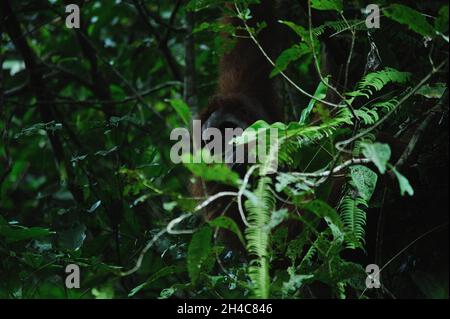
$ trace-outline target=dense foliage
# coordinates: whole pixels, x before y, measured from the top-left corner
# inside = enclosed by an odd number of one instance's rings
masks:
[[[280,170],[275,174],[266,174],[271,158],[251,168],[243,179],[223,165],[175,164],[170,160],[170,132],[175,127],[189,127],[191,119],[204,107],[216,86],[218,58],[233,45],[220,35],[237,31],[219,22],[223,12],[237,16],[254,42],[263,25],[254,30],[246,22],[252,18],[249,1],[235,1],[233,6],[225,8],[223,0],[118,0],[114,1],[2,0],[0,15],[0,116],[0,298],[176,298],[314,298],[318,297],[351,298],[385,297],[448,298],[448,1],[377,1],[381,9],[381,29],[367,29],[364,11],[369,2],[360,0],[280,1],[285,17],[280,22],[292,41],[275,61],[272,76],[279,80],[286,122],[273,124],[258,120],[251,128],[279,130],[278,148]],[[215,198],[192,199],[187,186],[193,177],[227,184],[235,189],[235,199],[246,213],[245,230],[226,215],[207,222],[200,211]],[[378,264],[382,270],[382,289],[365,289],[367,264]],[[65,4],[81,5],[81,29],[67,29]],[[81,289],[67,289],[65,267],[71,263],[81,266]],[[246,250],[232,249],[217,239],[216,230],[227,229]],[[339,76],[329,68],[329,57],[337,58],[342,55]],[[235,143],[244,143],[257,138],[248,130]],[[293,236],[287,225],[302,225]]]

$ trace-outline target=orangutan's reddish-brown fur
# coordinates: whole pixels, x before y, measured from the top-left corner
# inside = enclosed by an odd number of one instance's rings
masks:
[[[264,120],[271,123],[283,120],[281,108],[277,100],[277,95],[273,80],[269,78],[273,67],[243,27],[243,23],[236,18],[224,17],[223,22],[238,27],[236,42],[232,50],[223,55],[220,62],[218,84],[216,94],[210,98],[209,104],[199,117],[202,123],[206,123],[214,112],[219,112],[235,118],[248,126],[259,120]],[[250,27],[256,28],[259,23],[268,24],[257,35],[257,40],[272,60],[276,59],[281,50],[280,27],[275,16],[275,0],[261,0],[260,3],[251,7],[252,20],[246,21]],[[224,213],[227,207],[226,214],[239,223],[240,219],[235,204],[228,207],[229,201],[219,200],[210,205],[206,218],[211,219]],[[192,187],[191,192],[196,197],[204,197],[227,189],[223,186],[210,183],[205,184],[201,181],[197,181]],[[229,127],[231,123],[214,122],[213,127],[219,128]],[[241,125],[232,125],[232,128],[239,127],[246,129]],[[234,9],[230,5],[228,9]]]
[[[271,122],[282,120],[282,113],[277,99],[273,81],[269,77],[272,66],[245,30],[241,29],[238,32],[237,42],[232,50],[221,57],[219,71],[218,88],[216,94],[212,97],[208,106],[205,111],[201,113],[200,120],[206,121],[213,112],[219,109],[224,109],[247,122],[252,123],[257,120],[262,119]],[[258,23],[266,22],[267,26],[257,34],[258,41],[271,58],[275,59],[280,50],[279,39],[279,26],[274,15],[275,9],[273,0],[264,0],[259,4],[251,7],[252,19],[248,21],[249,26],[256,27]],[[224,17],[223,22],[239,27],[243,27],[242,23],[236,18]]]

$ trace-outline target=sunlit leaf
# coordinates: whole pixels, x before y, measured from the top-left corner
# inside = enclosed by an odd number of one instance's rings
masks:
[[[362,146],[362,152],[365,157],[373,162],[376,166],[382,175],[386,172],[386,167],[391,156],[391,150],[388,144],[375,143],[373,144],[364,143]]]

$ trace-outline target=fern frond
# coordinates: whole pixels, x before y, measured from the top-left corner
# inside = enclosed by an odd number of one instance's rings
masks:
[[[253,291],[256,297],[263,298],[268,298],[270,290],[269,261],[270,239],[270,234],[267,230],[266,226],[270,223],[271,214],[275,208],[275,198],[271,190],[270,186],[272,182],[269,177],[263,177],[259,179],[257,188],[254,193],[256,199],[254,201],[248,200],[246,203],[248,214],[247,218],[250,226],[246,229],[247,247],[248,252],[257,257],[252,262],[249,268],[249,275],[253,285]]]
[[[365,106],[358,109],[354,111],[357,117],[363,124],[368,125],[372,125],[379,121],[381,117],[380,113],[385,114],[389,112],[395,108],[398,103],[397,99],[394,98],[389,100],[375,103],[369,106]]]
[[[334,134],[336,130],[345,125],[352,125],[352,115],[347,107],[341,107],[338,111],[335,117],[331,118],[316,126],[309,126],[301,125],[296,122],[290,123],[285,130],[285,131],[280,134],[283,137],[280,142],[279,155],[279,163],[282,164],[291,165],[295,163],[295,159],[293,156],[297,154],[300,149],[305,146],[310,145],[315,142],[328,138]]]
[[[398,99],[394,98],[391,99],[386,101],[384,101],[378,102],[373,104],[372,107],[374,108],[383,110],[385,113],[389,112],[395,108],[395,107],[398,103]]]
[[[316,256],[318,260],[326,258],[330,252],[330,247],[331,249],[332,242],[327,239],[330,234],[328,230],[321,232],[318,236],[314,241],[304,256],[298,268],[301,271],[305,271],[313,264],[313,260]]]
[[[367,27],[365,23],[365,20],[361,20],[355,19],[356,20],[351,20],[343,21],[345,20],[332,21],[328,21],[321,25],[313,29],[312,31],[315,36],[319,36],[323,34],[326,30],[326,29],[330,29],[334,31],[336,33],[340,33],[346,30],[349,30],[349,25],[352,29],[357,30],[367,30]]]
[[[305,264],[312,264],[312,260],[315,255],[317,251],[317,249],[315,243],[313,243],[308,250],[302,260],[300,264],[300,268],[306,267],[305,266]]]
[[[381,90],[388,84],[392,83],[403,84],[408,82],[411,76],[411,74],[407,72],[401,72],[395,69],[391,68],[387,68],[380,71],[367,74],[357,85],[357,90],[347,93],[346,95],[351,97],[350,101],[357,97],[363,96],[368,98],[376,92]]]
[[[352,195],[346,195],[343,199],[340,206],[341,217],[346,233],[346,242],[348,248],[354,249],[362,247],[365,241],[365,232],[364,228],[366,224],[366,213],[363,208],[368,208],[368,204],[365,200],[358,196],[354,198]]]
[[[296,156],[298,153],[298,151],[301,146],[301,140],[295,139],[288,139],[290,140],[285,140],[279,150],[279,162],[281,165],[285,165],[288,167],[295,167],[296,163]]]
[[[355,113],[357,117],[363,124],[368,125],[372,125],[379,121],[380,117],[376,109],[370,109],[366,107],[363,107],[363,108],[355,110]]]

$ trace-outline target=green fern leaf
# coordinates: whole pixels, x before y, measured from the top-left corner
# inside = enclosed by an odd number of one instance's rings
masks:
[[[313,29],[312,31],[315,36],[319,36],[323,34],[327,29],[331,29],[332,31],[336,33],[340,33],[344,31],[352,29],[361,31],[362,30],[367,30],[367,26],[366,25],[365,20],[358,20],[354,19],[356,20],[351,20],[343,21],[345,20],[332,21],[328,21],[321,25]]]
[[[353,102],[354,98],[359,97],[364,97],[368,98],[376,92],[382,90],[387,84],[394,83],[399,84],[403,84],[408,82],[411,76],[411,74],[407,72],[401,72],[392,68],[387,68],[377,72],[370,73],[363,78],[357,85],[357,90],[353,91],[346,94],[347,96],[352,97],[348,100],[349,104]]]
[[[368,203],[362,198],[357,195],[354,199],[352,195],[346,195],[343,199],[340,206],[341,216],[342,221],[344,225],[346,232],[345,236],[347,247],[351,249],[362,248],[365,241],[365,236],[366,214],[363,208],[368,208]]]
[[[271,215],[275,208],[275,199],[270,186],[272,182],[269,177],[263,177],[259,179],[258,186],[254,193],[256,201],[247,200],[246,205],[248,213],[247,218],[250,226],[246,229],[247,249],[250,254],[256,256],[249,268],[249,276],[253,284],[253,292],[256,297],[265,299],[269,297],[270,289],[269,262],[270,238],[270,233],[267,229],[267,225],[270,223]]]

